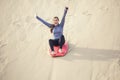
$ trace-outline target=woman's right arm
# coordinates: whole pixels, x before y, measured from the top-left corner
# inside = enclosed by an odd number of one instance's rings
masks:
[[[38,16],[36,16],[37,19],[50,28],[51,24],[47,22]]]

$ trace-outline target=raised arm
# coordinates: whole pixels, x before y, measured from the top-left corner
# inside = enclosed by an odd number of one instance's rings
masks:
[[[37,16],[36,17],[37,19],[50,28],[51,24],[47,22],[41,18]]]
[[[65,22],[65,18],[67,13],[68,7],[65,7],[64,13],[60,24],[63,28]]]

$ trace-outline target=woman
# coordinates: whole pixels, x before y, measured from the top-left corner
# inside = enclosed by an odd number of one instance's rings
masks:
[[[54,17],[53,20],[53,24],[51,24],[45,21],[41,18],[37,16],[36,17],[37,19],[50,28],[50,32],[53,34],[54,38],[55,39],[49,39],[49,44],[52,51],[51,54],[54,54],[54,46],[60,46],[59,52],[62,53],[62,46],[64,45],[65,41],[65,39],[63,33],[63,29],[65,21],[65,17],[68,9],[68,7],[65,7],[64,14],[62,19],[59,25],[59,18],[58,17]]]

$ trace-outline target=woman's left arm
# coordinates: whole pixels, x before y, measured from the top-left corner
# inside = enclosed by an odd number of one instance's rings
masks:
[[[60,25],[63,27],[65,22],[65,18],[67,13],[68,7],[65,7],[64,14],[61,21]]]

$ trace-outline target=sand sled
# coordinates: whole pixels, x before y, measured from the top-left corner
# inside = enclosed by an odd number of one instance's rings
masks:
[[[59,53],[58,49],[59,51],[59,46],[54,46],[54,48],[55,54],[51,54],[51,50],[50,48],[50,53],[52,57],[61,57],[66,55],[68,51],[68,43],[66,41],[62,48],[62,53]]]

